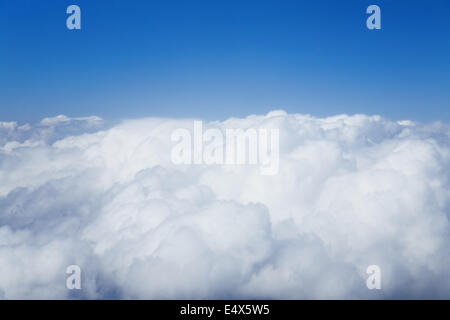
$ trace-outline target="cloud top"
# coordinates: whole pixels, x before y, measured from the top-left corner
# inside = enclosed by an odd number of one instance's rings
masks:
[[[72,119],[65,116],[45,119],[34,125],[0,121],[0,298],[73,298],[272,298],[377,298],[450,298],[449,218],[450,214],[450,131],[448,126],[439,123],[423,125],[407,121],[396,122],[377,116],[360,115],[323,118],[274,111],[267,114],[203,123],[208,128],[278,128],[280,133],[280,158],[278,175],[261,176],[258,167],[249,165],[175,165],[171,160],[171,133],[178,128],[192,128],[193,120],[152,118],[128,120],[109,127],[98,117]],[[77,264],[82,268],[82,290],[66,290],[66,266]],[[382,270],[382,290],[368,290],[366,286],[366,267],[375,264]]]

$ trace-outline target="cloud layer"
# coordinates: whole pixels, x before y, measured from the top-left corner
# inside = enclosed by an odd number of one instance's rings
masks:
[[[108,298],[310,298],[450,298],[450,182],[450,129],[444,124],[421,125],[409,121],[395,122],[376,116],[357,115],[321,118],[275,111],[265,115],[205,123],[205,127],[226,128],[278,128],[280,132],[280,161],[278,175],[262,176],[257,165],[174,165],[171,160],[171,133],[178,128],[192,128],[193,119],[163,119],[155,118],[128,120],[112,126],[95,117],[73,119],[63,116],[45,119],[34,125],[0,121],[0,298],[12,299],[79,298],[95,299]],[[66,266],[78,264],[82,270],[82,290],[66,290]],[[368,290],[366,286],[366,267],[375,264],[382,270],[382,290]]]

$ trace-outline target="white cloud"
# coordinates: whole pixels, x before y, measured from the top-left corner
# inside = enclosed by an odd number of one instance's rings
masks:
[[[273,176],[260,175],[259,166],[175,165],[171,162],[171,133],[178,128],[191,128],[194,121],[156,118],[129,120],[108,128],[101,119],[94,117],[73,119],[63,116],[45,119],[33,126],[0,121],[0,298],[276,298],[450,298],[449,218],[450,214],[450,129],[444,124],[423,125],[407,121],[393,122],[377,116],[343,115],[321,119],[303,115],[289,115],[282,111],[274,111],[266,115],[206,123],[207,127],[227,128],[272,127],[280,129],[280,161],[278,174]],[[78,292],[66,290],[66,266],[78,264],[82,270],[82,290]],[[366,266],[378,264],[382,271],[382,292],[366,288]]]

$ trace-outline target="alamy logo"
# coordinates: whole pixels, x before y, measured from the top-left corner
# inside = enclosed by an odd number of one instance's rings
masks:
[[[77,265],[71,265],[66,268],[66,273],[71,275],[66,279],[66,285],[67,289],[71,290],[75,289],[80,290],[81,288],[81,268]]]
[[[369,290],[377,289],[381,289],[381,270],[379,266],[377,265],[371,265],[367,267],[366,272],[366,273],[370,275],[366,281],[366,285]]]
[[[251,128],[245,130],[241,129],[231,128],[225,129],[225,136],[221,130],[214,128],[209,128],[203,132],[203,125],[202,121],[194,121],[193,138],[189,130],[182,128],[176,129],[171,136],[172,141],[177,143],[173,148],[171,154],[171,159],[174,164],[203,164],[210,165],[214,164],[223,165],[259,165],[261,175],[274,175],[278,173],[279,165],[279,129],[267,129],[261,128],[257,129]]]
[[[367,8],[366,12],[367,14],[371,14],[368,18],[366,22],[367,28],[370,30],[377,29],[377,30],[381,29],[381,10],[379,6],[375,5],[371,5]]]
[[[70,5],[69,7],[68,5],[66,12],[68,14],[72,14],[67,18],[66,23],[66,25],[69,30],[77,29],[77,30],[81,29],[81,11],[79,6],[75,5]]]

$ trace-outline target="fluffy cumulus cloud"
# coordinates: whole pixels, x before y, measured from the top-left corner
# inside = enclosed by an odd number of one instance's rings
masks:
[[[450,129],[442,124],[423,125],[407,121],[395,122],[376,116],[356,115],[321,118],[275,111],[265,115],[253,115],[242,119],[232,118],[222,122],[204,122],[204,127],[225,128],[278,128],[280,140],[279,172],[275,175],[261,175],[257,165],[176,165],[171,160],[171,133],[178,128],[192,128],[194,120],[152,118],[123,121],[113,125],[94,117],[73,119],[63,116],[45,119],[36,124],[0,123],[0,298],[10,299],[81,298],[91,299],[112,298],[160,299],[169,298],[376,298],[450,298]],[[82,290],[67,290],[66,285],[66,266],[80,265],[82,272]],[[368,290],[366,269],[370,264],[381,267],[382,290]]]

